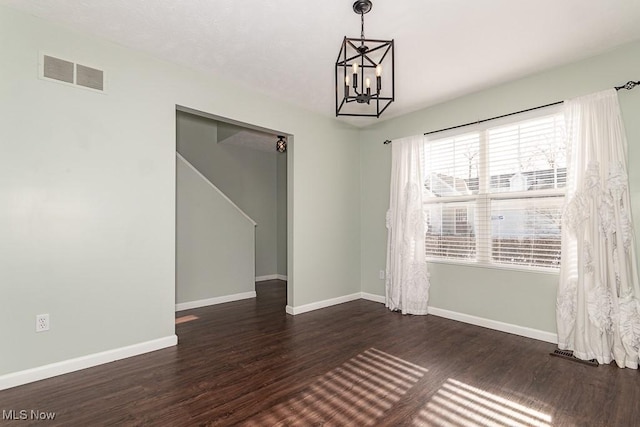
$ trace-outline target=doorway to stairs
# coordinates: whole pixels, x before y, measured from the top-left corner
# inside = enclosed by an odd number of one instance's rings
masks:
[[[275,150],[279,135],[285,136],[289,149],[293,137],[285,133],[262,128],[178,106],[176,112],[176,308],[180,315],[185,310],[254,297],[260,284],[276,280],[284,281],[289,288],[287,271],[288,241],[288,164],[291,160],[286,151],[282,153]]]

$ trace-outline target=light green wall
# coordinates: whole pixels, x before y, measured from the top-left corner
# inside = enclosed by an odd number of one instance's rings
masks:
[[[635,42],[603,55],[469,95],[439,105],[375,124],[363,130],[360,135],[361,149],[361,267],[362,291],[384,296],[384,282],[378,278],[378,270],[384,269],[386,241],[385,215],[389,202],[389,184],[391,157],[391,148],[382,144],[384,140],[413,135],[520,110],[598,91],[640,78],[640,42]],[[431,263],[431,306],[549,332],[555,332],[555,295],[558,275]],[[636,120],[640,112],[640,92],[636,89],[630,92],[620,92],[620,98],[629,140],[629,173],[636,229],[640,224],[640,170],[633,166],[640,163],[640,121]]]
[[[0,336],[6,345],[0,353],[0,375],[174,335],[175,273],[176,105],[291,134],[288,154],[288,247],[289,305],[298,306],[360,291],[359,143],[357,130],[336,120],[311,113],[245,89],[224,80],[154,58],[83,33],[79,33],[0,6],[0,50],[3,54],[0,84],[0,237]],[[38,79],[39,51],[106,70],[107,94],[102,94]],[[51,331],[35,334],[35,315],[50,313]]]
[[[210,182],[182,159],[177,158],[177,186],[176,197],[177,201],[176,244],[176,303],[184,303],[237,294],[255,291],[255,224],[223,195],[212,186]]]
[[[271,153],[240,146],[217,143],[222,136],[218,135],[217,122],[210,119],[182,112],[177,112],[177,151],[182,155],[239,207],[256,222],[255,263],[256,276],[275,275],[278,271],[278,210],[286,210],[286,191],[282,200],[278,196],[278,154],[275,150]]]
[[[277,274],[283,276],[287,276],[287,156],[286,152],[277,156]]]

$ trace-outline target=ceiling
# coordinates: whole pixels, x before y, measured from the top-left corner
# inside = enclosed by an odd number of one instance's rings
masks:
[[[221,121],[217,121],[217,142],[221,144],[231,145],[263,151],[272,154],[279,154],[276,150],[278,136],[274,134],[250,128]],[[286,136],[282,135],[286,140]]]
[[[243,1],[231,0],[0,0],[0,4],[15,8],[84,32],[92,33],[128,47],[149,52],[153,55],[235,81],[248,88],[328,116],[335,116],[334,66],[343,36],[359,37],[361,18],[352,11],[352,0],[326,0],[319,2],[284,0]],[[499,0],[373,0],[373,9],[365,18],[365,36],[372,38],[396,40],[396,100],[383,115],[382,119],[396,116],[504,82],[597,54],[640,37],[640,0],[541,0],[531,1]],[[362,127],[380,119],[352,118],[348,122]]]

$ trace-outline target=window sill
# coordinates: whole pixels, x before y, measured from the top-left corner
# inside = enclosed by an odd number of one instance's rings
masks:
[[[559,269],[554,269],[535,267],[531,267],[519,265],[499,264],[495,264],[483,263],[475,261],[451,260],[431,258],[427,258],[426,261],[433,264],[444,264],[462,266],[474,267],[486,269],[492,269],[513,271],[529,273],[553,275],[558,276],[559,274]]]

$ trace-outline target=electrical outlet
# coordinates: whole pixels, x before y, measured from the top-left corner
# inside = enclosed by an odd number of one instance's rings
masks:
[[[48,331],[50,327],[49,316],[49,314],[41,314],[36,316],[36,332],[41,332]]]
[[[379,278],[380,280],[384,280],[385,278],[385,270],[379,270]]]

